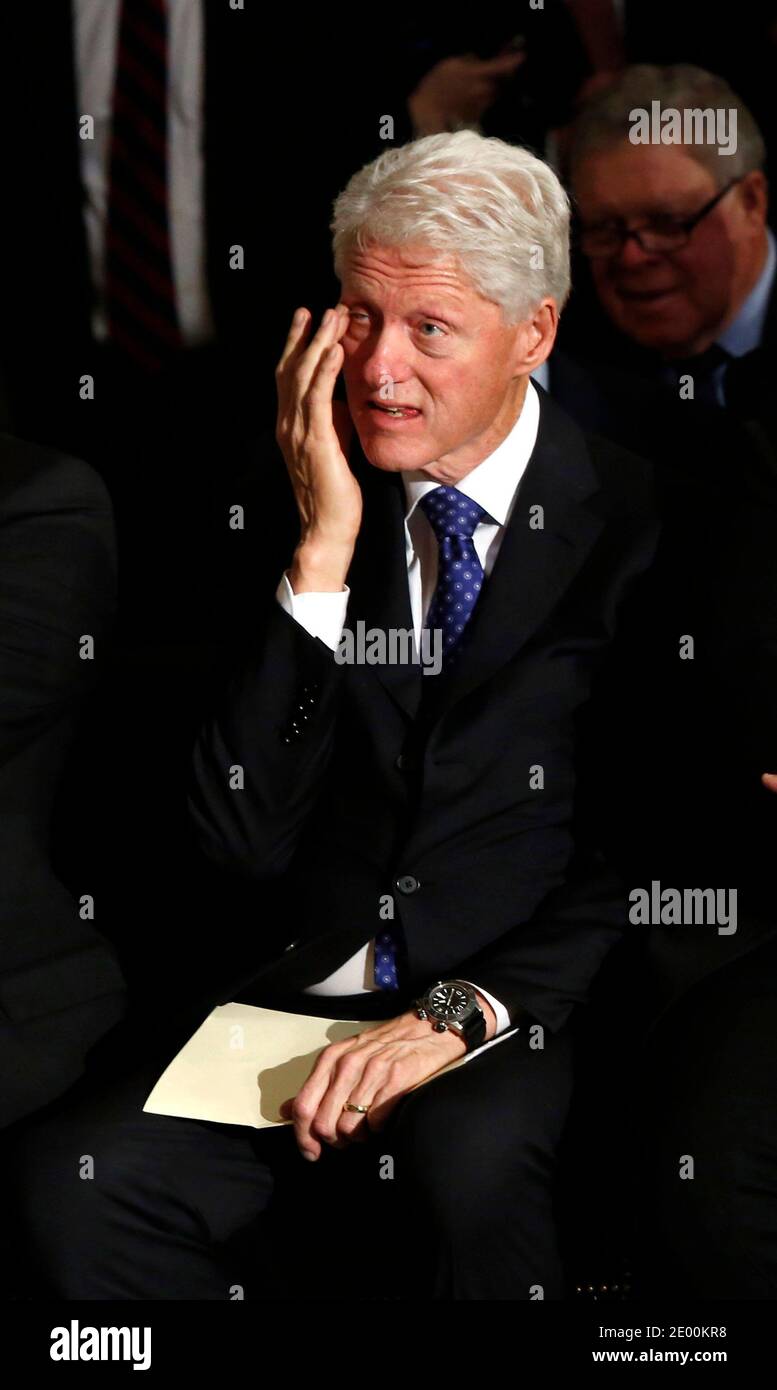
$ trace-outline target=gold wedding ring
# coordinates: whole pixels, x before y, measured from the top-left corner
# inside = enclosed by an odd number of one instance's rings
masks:
[[[344,1104],[343,1109],[344,1111],[348,1111],[360,1113],[367,1113],[369,1106],[356,1104],[349,1101]]]

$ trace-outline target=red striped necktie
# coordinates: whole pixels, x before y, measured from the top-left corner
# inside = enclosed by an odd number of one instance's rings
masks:
[[[170,247],[169,214],[167,97],[168,83],[167,15],[164,0],[122,0],[118,39],[109,163],[109,182],[105,258],[105,300],[110,340],[139,366],[151,372],[163,368],[183,345],[176,311]]]

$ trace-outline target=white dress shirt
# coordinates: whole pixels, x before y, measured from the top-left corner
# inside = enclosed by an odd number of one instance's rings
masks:
[[[203,133],[204,42],[202,0],[168,0],[168,184],[171,263],[176,306],[183,342],[190,347],[212,339],[214,331],[206,281]],[[79,117],[88,114],[94,119],[94,139],[79,139],[81,176],[84,193],[84,212],[92,278],[97,293],[91,328],[97,341],[106,339],[108,331],[103,295],[110,139],[121,0],[75,0],[75,63]]]
[[[478,503],[495,521],[480,521],[473,535],[474,546],[486,577],[490,575],[515,501],[519,486],[535,444],[539,421],[539,398],[530,380],[522,410],[510,433],[490,455],[455,484],[458,490]],[[405,536],[409,591],[416,642],[420,651],[421,631],[437,582],[438,545],[435,533],[418,503],[421,497],[441,485],[424,472],[412,471],[401,474],[406,494]],[[348,585],[340,592],[294,594],[286,571],[275,594],[282,607],[311,634],[335,651],[341,639],[350,592]],[[303,992],[320,995],[365,994],[380,988],[374,982],[374,938],[330,975]],[[496,1015],[496,1037],[512,1026],[506,1006],[474,982],[468,981],[489,1001]]]

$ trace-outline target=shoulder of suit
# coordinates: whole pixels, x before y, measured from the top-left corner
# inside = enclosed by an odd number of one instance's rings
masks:
[[[569,413],[542,388],[537,387],[541,400],[540,428],[549,431],[554,445],[570,458],[577,456],[586,460],[591,466],[598,481],[601,496],[612,510],[641,511],[652,512],[655,508],[655,467],[650,461],[596,432],[583,429]]]
[[[46,446],[3,433],[0,437],[0,513],[4,519],[34,511],[38,515],[50,512],[74,511],[112,517],[112,507],[107,487],[96,470],[84,461]]]
[[[632,499],[635,503],[652,501],[655,494],[655,467],[651,461],[594,432],[586,432],[584,436],[590,457],[603,485],[625,500]]]

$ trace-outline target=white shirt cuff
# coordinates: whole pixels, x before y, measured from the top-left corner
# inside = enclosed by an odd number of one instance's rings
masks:
[[[504,1032],[507,1028],[511,1027],[511,1021],[505,1006],[481,986],[471,981],[466,980],[464,983],[470,984],[472,988],[477,990],[490,1004],[493,1009],[496,1016],[496,1024],[495,1037]]]
[[[302,594],[294,594],[287,571],[283,574],[276,593],[276,598],[283,608],[312,636],[318,638],[334,651],[338,648],[344,625],[350,590],[347,584],[341,592],[306,592]]]

